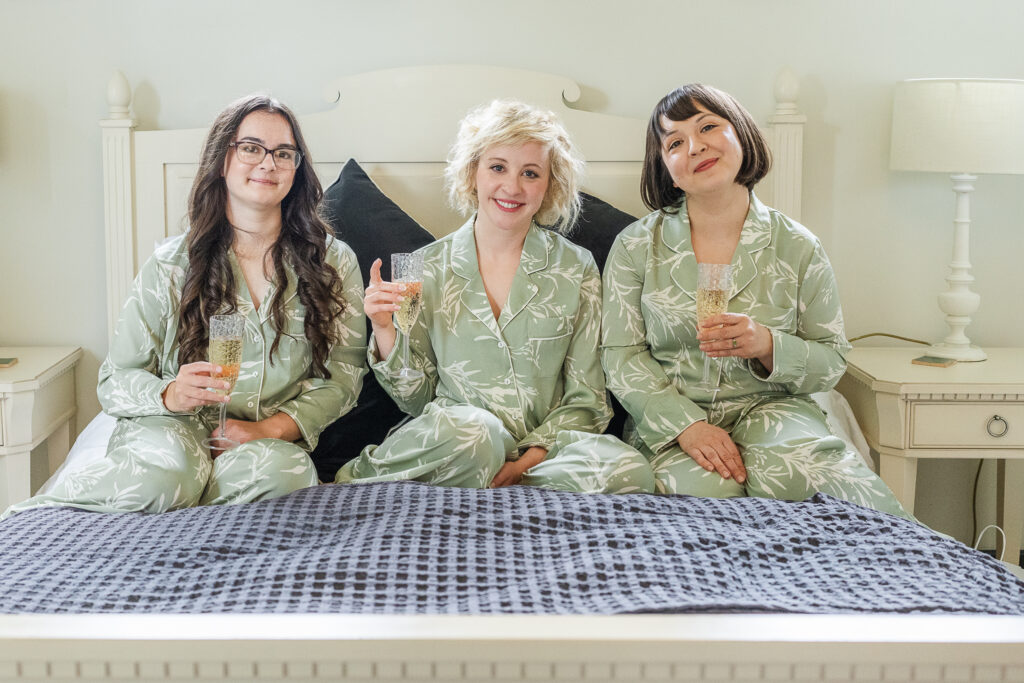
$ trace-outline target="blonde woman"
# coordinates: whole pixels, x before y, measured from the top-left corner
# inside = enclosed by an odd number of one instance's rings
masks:
[[[598,351],[601,297],[600,277],[591,254],[538,224],[571,226],[578,211],[578,187],[584,163],[555,115],[518,102],[496,101],[469,114],[462,123],[446,172],[450,200],[470,218],[459,230],[421,249],[425,262],[422,312],[410,333],[413,366],[425,373],[418,381],[398,378],[402,363],[397,348],[401,333],[391,321],[404,290],[402,284],[381,281],[379,261],[374,264],[363,304],[373,331],[367,356],[382,386],[413,419],[338,471],[336,482],[412,479],[443,485],[481,487],[521,484],[582,492],[650,492],[654,479],[646,459],[618,439],[601,434],[611,417]]]

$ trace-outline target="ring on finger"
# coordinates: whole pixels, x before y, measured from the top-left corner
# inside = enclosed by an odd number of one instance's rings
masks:
[[[735,349],[738,347],[738,342],[736,338],[733,338],[732,341],[732,348]]]

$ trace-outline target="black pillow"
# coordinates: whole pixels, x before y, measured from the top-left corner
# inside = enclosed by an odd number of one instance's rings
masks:
[[[587,249],[592,253],[598,267],[602,272],[610,249],[617,235],[627,226],[638,219],[589,194],[580,192],[581,211],[574,226],[565,233],[566,237],[576,244]]]
[[[353,158],[345,164],[336,181],[324,193],[324,206],[327,220],[338,238],[347,243],[356,254],[365,282],[368,286],[370,266],[377,257],[382,260],[381,276],[385,280],[390,280],[390,254],[411,252],[434,241],[434,237],[385,195],[379,189]]]
[[[338,178],[326,191],[324,197],[325,217],[337,237],[347,243],[355,253],[366,285],[369,280],[370,266],[377,257],[382,260],[381,278],[390,280],[390,257],[391,253],[412,252],[433,241],[434,237],[381,192],[354,159],[349,159]],[[367,444],[381,444],[390,429],[406,416],[380,386],[371,370],[366,376],[356,407],[326,428],[311,455],[321,481],[332,481],[337,470],[344,464],[357,456]],[[369,323],[367,319],[367,332],[369,336]]]

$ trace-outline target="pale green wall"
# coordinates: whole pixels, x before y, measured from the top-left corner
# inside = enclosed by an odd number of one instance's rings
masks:
[[[96,370],[107,348],[99,119],[106,115],[105,88],[113,70],[123,70],[136,92],[135,110],[143,128],[204,126],[228,100],[255,89],[268,89],[303,114],[323,109],[320,87],[337,76],[414,63],[482,63],[547,71],[569,76],[584,86],[583,108],[644,118],[655,101],[677,83],[699,80],[718,85],[739,97],[760,120],[770,114],[773,78],[780,67],[789,64],[803,80],[801,106],[806,114],[804,222],[823,238],[839,277],[850,336],[879,330],[936,340],[946,329],[935,303],[951,252],[952,193],[945,177],[889,172],[887,165],[892,84],[904,78],[954,76],[1024,78],[1024,51],[1018,47],[1024,24],[1024,4],[1016,0],[720,0],[716,2],[583,0],[514,3],[473,0],[232,2],[211,0],[0,0],[0,340],[0,344],[76,344],[87,350],[79,372],[80,428],[99,408],[94,394]],[[968,332],[980,345],[1009,346],[1024,340],[1024,257],[1017,232],[1024,209],[1024,177],[982,177],[974,195],[972,255],[982,306]],[[969,531],[968,497],[972,463],[927,463],[921,465],[918,512],[923,519],[965,539]],[[981,505],[985,517],[992,518],[991,495]]]

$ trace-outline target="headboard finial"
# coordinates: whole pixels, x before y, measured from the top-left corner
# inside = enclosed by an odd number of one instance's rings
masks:
[[[130,106],[132,97],[130,85],[127,79],[121,71],[115,71],[108,83],[107,90],[107,98],[110,114],[109,118],[114,119],[125,119],[129,118]]]
[[[568,106],[579,102],[582,94],[581,90],[578,84],[574,82],[565,87],[562,92],[562,96],[563,100]]]
[[[799,79],[795,72],[789,67],[784,67],[779,73],[775,81],[774,90],[774,94],[776,101],[776,114],[793,114],[797,113],[797,102],[799,95],[800,86]]]

